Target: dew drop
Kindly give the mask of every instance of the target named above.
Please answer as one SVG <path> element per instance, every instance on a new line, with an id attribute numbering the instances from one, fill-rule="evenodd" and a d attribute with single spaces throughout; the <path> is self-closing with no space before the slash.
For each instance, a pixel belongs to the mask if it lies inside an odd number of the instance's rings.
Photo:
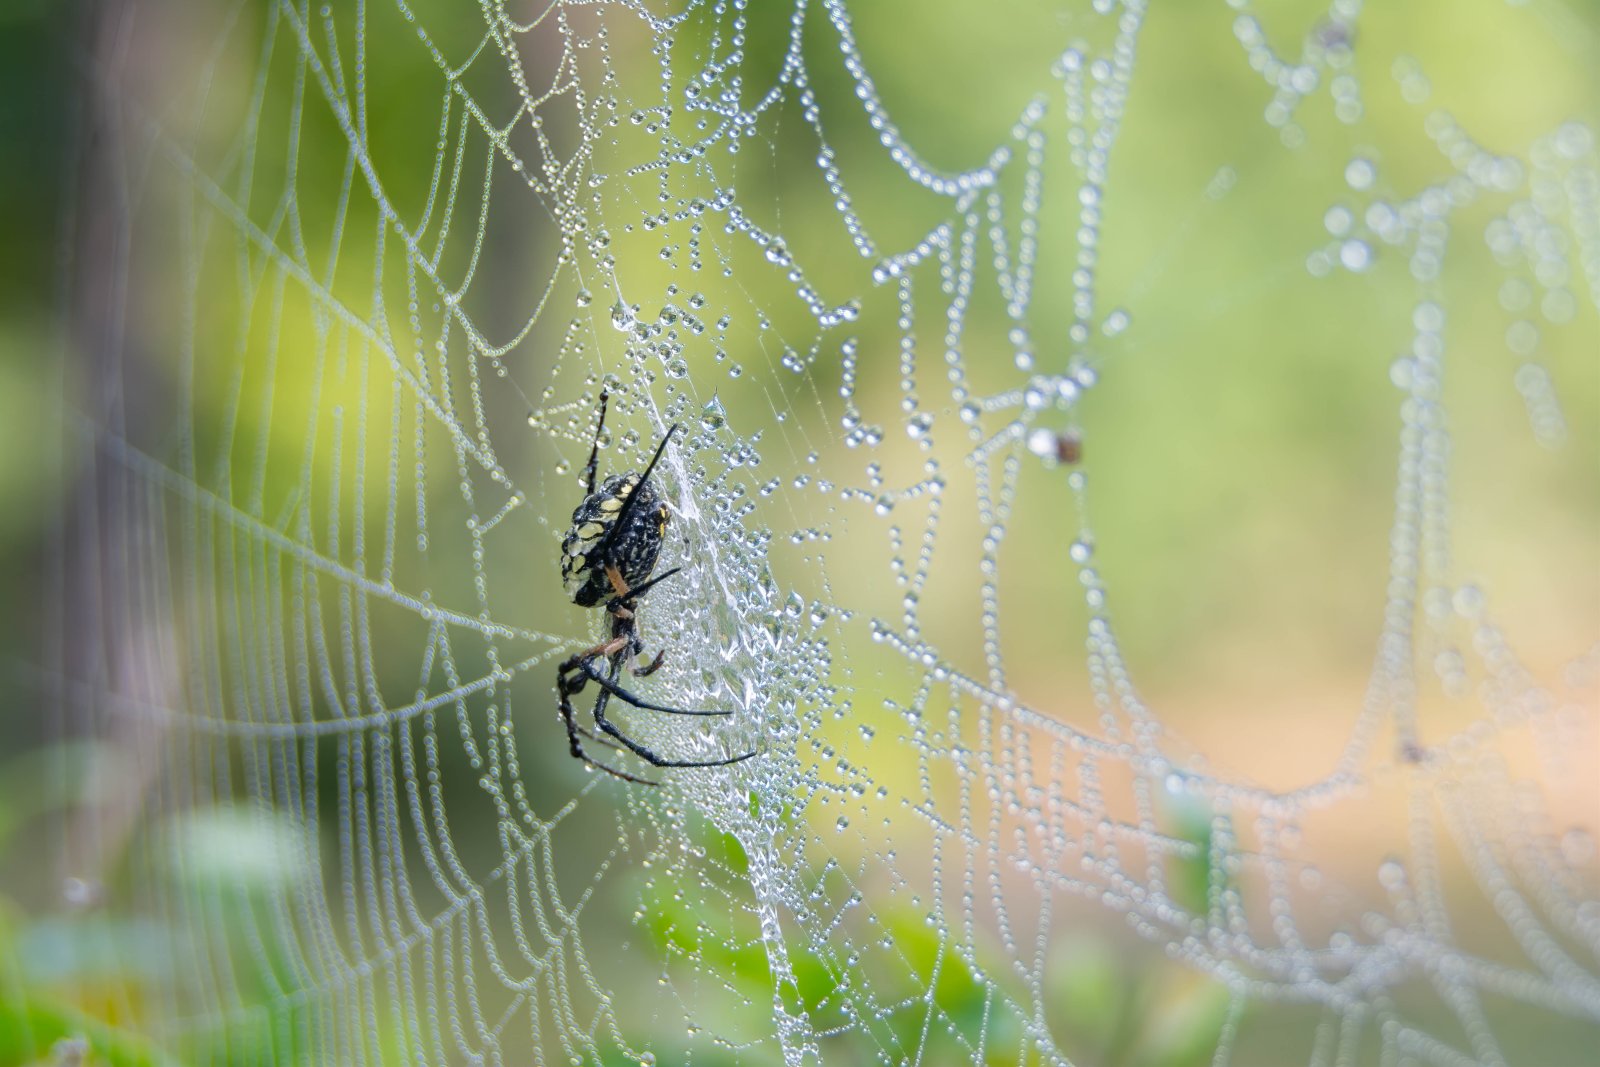
<path id="1" fill-rule="evenodd" d="M 1371 266 L 1373 256 L 1371 248 L 1364 240 L 1354 238 L 1343 241 L 1339 246 L 1339 263 L 1348 270 L 1357 273 L 1363 272 Z"/>
<path id="2" fill-rule="evenodd" d="M 1572 827 L 1561 836 L 1560 845 L 1563 856 L 1572 867 L 1584 867 L 1592 863 L 1596 855 L 1596 843 L 1591 832 L 1582 827 Z"/>
<path id="3" fill-rule="evenodd" d="M 1376 166 L 1372 161 L 1364 157 L 1355 157 L 1347 164 L 1344 176 L 1349 187 L 1355 190 L 1365 190 L 1370 188 L 1376 179 Z"/>
<path id="4" fill-rule="evenodd" d="M 635 321 L 632 311 L 619 299 L 613 306 L 611 312 L 611 321 L 614 329 L 620 332 L 626 333 L 633 329 Z"/>
<path id="5" fill-rule="evenodd" d="M 1398 859 L 1388 858 L 1380 864 L 1377 873 L 1380 884 L 1386 889 L 1392 892 L 1397 892 L 1404 888 L 1406 881 L 1406 873 L 1403 865 Z"/>

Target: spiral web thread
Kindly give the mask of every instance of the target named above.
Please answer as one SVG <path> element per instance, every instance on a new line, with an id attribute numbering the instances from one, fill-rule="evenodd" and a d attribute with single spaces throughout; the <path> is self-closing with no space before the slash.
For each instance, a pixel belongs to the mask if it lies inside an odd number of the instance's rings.
<path id="1" fill-rule="evenodd" d="M 1600 914 L 1587 834 L 1556 825 L 1539 782 L 1571 775 L 1594 718 L 1575 698 L 1598 667 L 1592 650 L 1553 683 L 1534 675 L 1451 559 L 1443 271 L 1459 213 L 1490 204 L 1489 251 L 1554 324 L 1586 319 L 1600 290 L 1600 175 L 1591 131 L 1573 122 L 1538 138 L 1526 160 L 1491 153 L 1426 100 L 1424 71 L 1401 59 L 1381 86 L 1357 78 L 1359 2 L 1336 2 L 1311 23 L 1291 58 L 1241 2 L 1215 8 L 1271 94 L 1265 118 L 1292 151 L 1308 100 L 1359 126 L 1366 93 L 1401 92 L 1441 161 L 1438 179 L 1398 192 L 1366 157 L 1345 168 L 1349 198 L 1301 269 L 1333 277 L 1399 259 L 1416 300 L 1390 376 L 1402 419 L 1383 618 L 1367 694 L 1329 774 L 1285 793 L 1205 770 L 1139 695 L 1095 560 L 1087 475 L 1072 463 L 1080 410 L 1141 308 L 1103 310 L 1096 275 L 1104 198 L 1148 16 L 1140 1 L 1072 9 L 1059 58 L 978 167 L 941 171 L 897 130 L 841 0 L 798 0 L 780 19 L 733 4 L 577 3 L 455 11 L 379 0 L 351 5 L 245 4 L 230 12 L 173 101 L 120 100 L 110 65 L 93 84 L 118 140 L 120 307 L 159 358 L 124 347 L 80 424 L 106 493 L 82 569 L 115 590 L 99 656 L 66 671 L 73 704 L 146 766 L 128 906 L 167 922 L 185 971 L 147 1011 L 158 1034 L 198 1062 L 1084 1062 L 1053 953 L 1081 922 L 1124 925 L 1156 950 L 1148 966 L 1195 978 L 1182 1004 L 1214 1012 L 1213 1061 L 1247 1060 L 1251 1022 L 1288 1012 L 1309 1063 L 1508 1063 L 1497 1004 L 1600 1023 Z M 617 712 L 655 750 L 698 759 L 758 748 L 760 757 L 724 771 L 662 773 L 658 790 L 580 773 L 552 716 L 554 665 L 601 631 L 559 596 L 554 563 L 604 385 L 614 400 L 601 471 L 636 469 L 671 423 L 684 424 L 659 478 L 674 515 L 662 564 L 684 570 L 649 596 L 641 625 L 667 666 L 639 687 L 668 705 L 732 710 L 725 722 Z M 1043 465 L 1071 499 L 1078 528 L 1043 568 L 1082 597 L 1090 701 L 1032 703 L 1011 688 L 1001 560 L 1032 470 Z M 1404 798 L 1407 849 L 1378 865 L 1375 901 L 1322 872 L 1306 822 L 1359 818 L 1364 797 L 1387 790 Z M 833 203 L 835 255 L 807 257 L 761 183 L 778 170 Z M 1568 431 L 1534 334 L 1508 332 L 1533 435 L 1556 446 Z M 1066 201 L 1078 257 L 1066 297 L 1034 287 L 1050 199 Z M 852 170 L 886 169 L 911 205 L 881 228 L 851 194 Z M 1489 933 L 1460 927 L 1443 868 L 1457 855 L 1499 919 Z M 949 582 L 977 609 L 961 644 L 921 606 Z M 432 84 L 435 115 L 386 114 L 385 86 Z M 140 372 L 171 382 L 162 419 L 132 402 Z M 861 343 L 876 317 L 897 323 L 898 352 Z M 866 122 L 872 156 L 829 139 Z M 973 512 L 984 535 L 967 545 L 946 531 Z M 1205 196 L 1225 198 L 1238 175 L 1224 168 Z M 899 377 L 889 398 L 857 384 Z"/>

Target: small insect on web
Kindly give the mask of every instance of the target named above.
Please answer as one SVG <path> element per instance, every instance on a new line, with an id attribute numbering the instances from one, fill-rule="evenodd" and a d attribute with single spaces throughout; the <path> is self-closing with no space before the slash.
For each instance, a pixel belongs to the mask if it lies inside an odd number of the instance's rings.
<path id="1" fill-rule="evenodd" d="M 591 608 L 603 602 L 610 619 L 610 638 L 566 659 L 557 670 L 560 712 L 567 731 L 571 756 L 621 779 L 642 784 L 657 784 L 593 759 L 583 748 L 580 737 L 614 749 L 625 748 L 654 766 L 666 768 L 707 768 L 735 764 L 755 756 L 755 751 L 717 760 L 675 760 L 664 758 L 627 736 L 605 717 L 606 707 L 613 696 L 636 708 L 675 715 L 722 716 L 733 714 L 726 710 L 676 708 L 646 701 L 617 684 L 625 661 L 636 678 L 650 675 L 663 664 L 665 648 L 643 667 L 633 661 L 645 651 L 636 626 L 638 602 L 652 587 L 681 570 L 676 567 L 651 578 L 661 549 L 669 511 L 650 483 L 651 475 L 679 425 L 670 426 L 642 474 L 632 471 L 610 477 L 596 487 L 598 455 L 609 395 L 602 390 L 594 440 L 585 471 L 585 498 L 573 512 L 572 524 L 562 544 L 563 585 L 575 604 Z M 592 681 L 600 687 L 591 713 L 596 727 L 608 737 L 600 737 L 577 723 L 571 697 Z M 609 663 L 605 675 L 594 664 L 603 659 Z"/>

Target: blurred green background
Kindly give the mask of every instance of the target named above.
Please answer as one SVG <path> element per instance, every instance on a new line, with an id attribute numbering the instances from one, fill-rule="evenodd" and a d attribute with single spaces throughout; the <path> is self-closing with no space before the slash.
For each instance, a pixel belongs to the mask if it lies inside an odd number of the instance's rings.
<path id="1" fill-rule="evenodd" d="M 1371 667 L 1385 589 L 1400 399 L 1388 369 L 1407 344 L 1418 291 L 1398 251 L 1380 247 L 1372 269 L 1313 278 L 1306 256 L 1329 245 L 1328 209 L 1365 203 L 1343 179 L 1353 157 L 1377 162 L 1380 196 L 1407 197 L 1452 169 L 1424 128 L 1429 112 L 1448 112 L 1485 148 L 1519 157 L 1565 121 L 1600 122 L 1600 5 L 1426 2 L 1363 11 L 1353 53 L 1366 113 L 1355 125 L 1338 122 L 1323 90 L 1300 105 L 1293 146 L 1262 119 L 1271 94 L 1236 39 L 1224 4 L 1156 4 L 1140 37 L 1131 96 L 1110 169 L 1097 286 L 1101 313 L 1126 307 L 1132 327 L 1091 347 L 1100 382 L 1068 420 L 1083 436 L 1096 556 L 1142 696 L 1218 775 L 1288 789 L 1327 773 L 1354 723 Z M 106 815 L 153 787 L 119 761 L 120 738 L 87 740 L 62 721 L 61 667 L 101 637 L 75 630 L 66 592 L 83 584 L 69 538 L 93 479 L 80 425 L 127 417 L 134 443 L 169 464 L 180 450 L 167 419 L 187 320 L 179 235 L 166 230 L 169 170 L 119 139 L 100 92 L 112 83 L 169 103 L 153 112 L 192 140 L 201 172 L 235 166 L 236 120 L 257 76 L 265 3 L 243 5 L 227 47 L 212 51 L 227 17 L 206 5 L 39 3 L 0 11 L 0 197 L 9 218 L 0 264 L 0 536 L 9 609 L 0 628 L 12 700 L 0 723 L 0 1064 L 48 1061 L 56 1039 L 82 1034 L 104 1062 L 261 1061 L 247 1027 L 192 1048 L 158 1048 L 142 1035 L 179 984 L 160 948 L 183 934 L 115 906 L 118 878 L 155 861 L 154 840 Z M 1445 310 L 1453 566 L 1480 587 L 1535 678 L 1557 678 L 1600 634 L 1600 329 L 1593 293 L 1573 269 L 1576 316 L 1560 324 L 1505 307 L 1508 277 L 1482 239 L 1510 198 L 1487 196 L 1455 215 L 1438 297 Z M 865 292 L 857 402 L 891 433 L 869 457 L 845 448 L 838 431 L 837 332 L 823 340 L 813 383 L 775 368 L 785 343 L 804 348 L 816 330 L 754 248 L 728 243 L 733 280 L 660 258 L 660 234 L 613 232 L 618 273 L 649 319 L 671 284 L 738 312 L 717 345 L 689 344 L 687 389 L 699 404 L 718 395 L 741 434 L 763 433 L 768 474 L 807 470 L 805 440 L 841 485 L 864 485 L 869 459 L 909 483 L 927 457 L 900 432 L 892 302 L 849 248 L 812 161 L 817 147 L 792 106 L 773 111 L 722 174 L 753 218 L 781 232 L 826 297 Z M 905 137 L 938 167 L 973 166 L 1002 138 L 1069 40 L 1104 36 L 1099 17 L 1051 3 L 975 4 L 860 5 L 854 28 L 879 93 Z M 296 515 L 295 466 L 308 423 L 362 397 L 353 378 L 310 399 L 312 330 L 302 295 L 289 291 L 280 335 L 257 323 L 244 331 L 220 226 L 193 331 L 210 360 L 196 377 L 193 440 L 205 471 L 274 522 Z M 617 359 L 618 349 L 551 361 L 581 284 L 564 275 L 528 341 L 506 360 L 523 395 L 573 400 L 568 424 L 528 433 L 521 396 L 491 387 L 487 402 L 505 463 L 533 492 L 527 564 L 494 571 L 511 622 L 549 633 L 584 634 L 589 620 L 559 599 L 552 550 L 574 496 L 569 469 L 583 460 L 584 372 Z M 1062 1045 L 1088 1065 L 1209 1063 L 1227 998 L 1178 969 L 1154 967 L 1086 912 L 1083 935 L 1058 946 Z M 1024 465 L 1001 578 L 1010 687 L 1028 703 L 1092 728 L 1081 640 L 1086 614 L 1062 551 L 1077 527 L 1058 469 Z M 445 79 L 392 9 L 376 6 L 367 40 L 368 134 L 391 201 L 416 212 L 431 190 L 430 160 Z M 886 250 L 920 239 L 939 206 L 883 161 L 824 31 L 807 36 L 808 68 L 858 209 Z M 510 337 L 544 293 L 557 231 L 500 173 L 471 314 L 492 341 Z M 296 160 L 307 261 L 325 263 L 345 157 L 344 133 L 313 109 L 289 151 L 281 99 L 253 139 L 264 176 Z M 1076 203 L 1059 158 L 1046 171 L 1035 329 L 1042 371 L 1064 370 Z M 1407 847 L 1393 796 L 1306 828 L 1327 876 L 1369 887 L 1375 858 Z M 175 840 L 186 876 L 246 886 L 293 876 L 222 807 Z M 1570 434 L 1557 450 L 1535 442 L 1505 336 L 1524 317 L 1538 322 L 1538 358 L 1555 383 Z M 886 563 L 883 523 L 788 496 L 794 525 L 829 524 L 832 580 Z M 937 451 L 957 501 L 973 491 L 937 366 L 939 307 L 923 298 L 923 398 L 946 432 Z M 979 389 L 1013 381 L 999 302 L 991 291 L 974 305 L 964 350 Z M 1236 1064 L 1304 1058 L 1313 1015 L 1253 1012 Z M 973 575 L 950 572 L 931 585 L 927 639 L 944 648 L 971 645 Z M 1551 1064 L 1582 1063 L 1593 1028 L 1529 1013 L 1496 1019 Z M 373 205 L 354 197 L 333 288 L 360 294 L 375 270 Z M 1556 822 L 1595 826 L 1593 725 L 1577 756 L 1589 779 L 1546 783 Z M 1292 55 L 1325 12 L 1317 2 L 1279 2 L 1257 12 L 1278 51 Z M 430 5 L 421 20 L 447 55 L 467 56 L 483 33 L 479 11 Z M 753 13 L 747 74 L 753 85 L 779 64 L 788 14 L 776 6 Z M 585 779 L 554 744 L 529 776 L 537 804 L 557 806 Z M 983 532 L 976 515 L 955 506 L 940 526 L 939 552 L 970 563 Z M 502 64 L 482 58 L 462 81 L 505 121 L 513 95 Z M 107 890 L 62 886 L 80 834 L 96 837 Z M 637 35 L 616 35 L 612 57 L 650 99 L 654 64 Z M 718 964 L 728 981 L 762 1003 L 766 961 L 757 952 Z M 619 224 L 650 208 L 648 180 L 606 190 Z M 436 546 L 431 580 L 466 587 L 468 554 Z M 455 822 L 466 852 L 493 856 L 493 818 Z M 106 198 L 122 191 L 142 221 L 108 242 Z M 936 952 L 916 918 L 886 911 L 906 952 Z M 914 764 L 878 746 L 873 771 L 906 792 Z M 1427 73 L 1427 100 L 1406 102 L 1395 74 L 1409 56 Z M 454 469 L 441 463 L 426 487 L 432 506 L 457 509 Z M 865 625 L 841 626 L 836 656 L 868 665 Z M 858 619 L 897 616 L 896 599 L 850 589 Z M 241 369 L 246 396 L 273 375 L 275 406 L 232 411 Z M 783 580 L 805 583 L 807 552 L 777 546 L 773 562 Z M 712 920 L 660 898 L 656 932 Z M 288 92 L 293 48 L 279 41 L 269 91 Z M 249 217 L 273 219 L 280 189 L 264 179 Z M 618 876 L 608 905 L 622 917 L 642 890 Z M 415 663 L 395 655 L 384 687 L 414 685 Z M 216 462 L 226 424 L 270 458 L 242 446 Z M 981 1013 L 975 991 L 941 988 L 940 1000 Z M 207 109 L 193 122 L 193 77 L 208 70 Z M 377 621 L 379 642 L 408 640 L 406 622 Z M 119 322 L 112 313 L 119 278 L 137 295 Z M 444 262 L 457 271 L 473 246 L 457 237 Z M 469 201 L 483 184 L 481 160 L 463 172 Z M 878 682 L 857 676 L 858 702 L 871 705 Z M 1468 894 L 1462 927 L 1490 909 Z M 598 316 L 615 298 L 591 279 Z M 259 356 L 276 341 L 281 359 L 264 373 Z M 1593 720 L 1593 685 L 1573 697 Z"/>

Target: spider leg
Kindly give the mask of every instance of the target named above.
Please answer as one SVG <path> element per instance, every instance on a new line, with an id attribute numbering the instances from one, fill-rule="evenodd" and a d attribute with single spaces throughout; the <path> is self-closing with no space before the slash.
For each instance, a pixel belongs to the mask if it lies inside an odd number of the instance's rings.
<path id="1" fill-rule="evenodd" d="M 586 753 L 579 757 L 586 764 L 615 777 L 632 783 L 650 786 L 660 786 L 658 781 L 647 779 L 633 775 L 593 758 Z"/>
<path id="2" fill-rule="evenodd" d="M 587 682 L 587 676 L 582 678 L 574 685 L 566 681 L 567 676 L 575 672 L 588 673 L 583 665 L 599 658 L 609 659 L 630 645 L 628 635 L 619 633 L 611 638 L 571 656 L 558 667 L 558 685 L 565 687 L 568 694 L 579 692 Z"/>
<path id="3" fill-rule="evenodd" d="M 621 779 L 634 783 L 654 786 L 660 783 L 633 775 L 595 759 L 585 751 L 579 739 L 579 734 L 607 747 L 620 750 L 620 746 L 598 736 L 575 722 L 575 712 L 569 697 L 585 686 L 588 680 L 587 671 L 579 672 L 575 678 L 568 678 L 569 673 L 580 663 L 587 667 L 595 655 L 592 649 L 587 656 L 581 654 L 562 664 L 558 674 L 558 690 L 560 711 L 566 727 L 571 755 L 586 764 Z M 603 689 L 599 697 L 604 700 L 608 695 Z"/>
<path id="4" fill-rule="evenodd" d="M 624 591 L 606 604 L 607 611 L 615 613 L 614 606 L 625 600 L 631 603 L 641 597 L 652 588 L 666 579 L 680 572 L 682 567 L 674 567 L 634 587 L 628 588 L 624 585 Z"/>
<path id="5" fill-rule="evenodd" d="M 734 714 L 731 710 L 695 709 L 680 709 L 647 701 L 616 684 L 614 679 L 608 679 L 593 668 L 592 662 L 585 661 L 577 666 L 588 679 L 600 685 L 602 689 L 635 707 L 662 713 L 695 716 L 726 716 Z"/>
<path id="6" fill-rule="evenodd" d="M 593 494 L 597 470 L 598 449 L 605 419 L 608 396 L 607 390 L 602 390 L 599 399 L 599 416 L 590 455 L 586 464 L 585 473 L 586 494 Z"/>
<path id="7" fill-rule="evenodd" d="M 624 501 L 594 552 L 602 558 L 609 558 L 611 545 L 620 530 L 626 528 L 626 522 L 635 507 L 637 502 L 643 494 L 636 488 Z M 636 485 L 641 488 L 647 483 L 666 447 L 681 424 L 675 423 L 668 429 Z"/>
<path id="8" fill-rule="evenodd" d="M 600 762 L 584 750 L 580 737 L 614 749 L 624 748 L 652 765 L 667 768 L 705 768 L 732 765 L 756 756 L 756 751 L 716 760 L 672 760 L 664 758 L 626 735 L 607 719 L 605 712 L 612 696 L 640 709 L 669 714 L 701 716 L 731 715 L 732 711 L 676 708 L 647 701 L 617 684 L 624 662 L 643 651 L 630 614 L 613 613 L 612 638 L 563 660 L 558 668 L 557 685 L 560 712 L 568 735 L 570 754 L 588 765 L 627 781 L 649 785 L 660 784 Z M 600 688 L 591 712 L 595 725 L 606 737 L 601 737 L 578 724 L 571 697 L 584 689 L 591 680 Z M 629 665 L 634 674 L 645 675 L 657 670 L 664 659 L 664 649 L 645 668 Z M 606 659 L 609 667 L 608 676 L 595 667 L 595 660 Z M 641 590 L 676 572 L 670 571 L 641 586 Z"/>
<path id="9" fill-rule="evenodd" d="M 622 747 L 608 739 L 597 735 L 581 725 L 576 727 L 577 732 L 587 740 L 608 748 L 618 751 L 622 751 Z"/>
<path id="10" fill-rule="evenodd" d="M 580 657 L 574 657 L 561 665 L 558 669 L 557 681 L 558 707 L 568 737 L 570 754 L 575 758 L 586 759 L 578 738 L 578 728 L 574 717 L 575 713 L 570 700 L 571 695 L 581 690 L 587 682 L 581 674 L 574 680 L 569 678 L 569 672 L 575 667 Z"/>
<path id="11" fill-rule="evenodd" d="M 632 639 L 631 646 L 633 654 L 644 655 L 644 648 L 632 623 L 635 613 L 622 603 L 631 604 L 657 584 L 681 571 L 681 567 L 673 567 L 607 602 L 604 608 L 619 620 L 627 620 L 629 624 L 627 628 Z M 643 677 L 655 672 L 662 664 L 666 653 L 663 648 L 651 662 L 643 667 L 631 664 L 630 671 L 634 676 Z M 615 582 L 622 582 L 619 573 Z"/>
<path id="12" fill-rule="evenodd" d="M 665 648 L 659 650 L 651 662 L 644 666 L 639 666 L 635 663 L 630 665 L 630 672 L 636 677 L 644 677 L 650 675 L 660 668 L 665 658 Z M 641 646 L 637 654 L 644 654 Z"/>
<path id="13" fill-rule="evenodd" d="M 607 563 L 604 568 L 604 572 L 613 589 L 614 595 L 606 605 L 606 611 L 619 618 L 631 618 L 633 613 L 627 606 L 631 599 L 633 592 L 614 563 Z"/>
<path id="14" fill-rule="evenodd" d="M 605 707 L 612 692 L 631 703 L 630 694 L 600 676 L 586 663 L 584 672 L 602 685 L 602 691 L 592 712 L 597 726 L 605 733 L 618 741 L 640 758 L 657 767 L 670 768 L 703 768 L 724 766 L 740 762 L 755 755 L 754 751 L 726 759 L 698 761 L 694 760 L 671 760 L 662 758 L 648 748 L 626 736 L 604 716 Z M 613 662 L 612 675 L 620 673 L 621 660 Z M 635 706 L 649 707 L 641 702 Z"/>

